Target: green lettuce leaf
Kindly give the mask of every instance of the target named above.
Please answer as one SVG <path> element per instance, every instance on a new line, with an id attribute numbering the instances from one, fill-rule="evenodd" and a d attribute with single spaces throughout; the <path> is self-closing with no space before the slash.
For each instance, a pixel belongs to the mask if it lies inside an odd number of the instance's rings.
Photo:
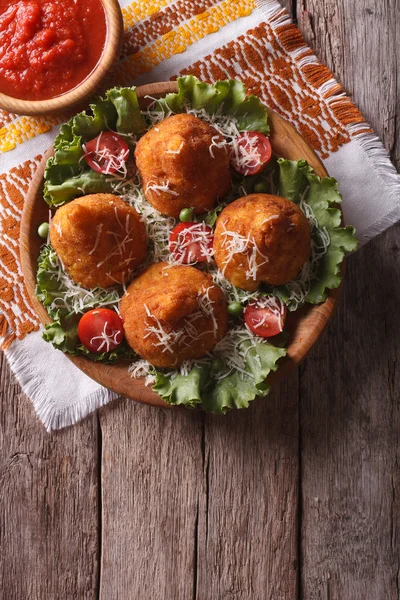
<path id="1" fill-rule="evenodd" d="M 279 359 L 286 355 L 286 349 L 278 348 L 267 342 L 255 342 L 245 341 L 242 348 L 247 349 L 246 360 L 246 371 L 245 375 L 235 372 L 222 379 L 215 378 L 208 364 L 193 367 L 188 375 L 173 375 L 156 369 L 156 381 L 152 388 L 169 404 L 191 407 L 200 406 L 207 411 L 217 413 L 225 413 L 228 409 L 248 407 L 249 402 L 260 396 L 266 395 L 270 389 L 265 380 L 271 372 L 277 370 Z"/>
<path id="2" fill-rule="evenodd" d="M 296 203 L 300 201 L 301 194 L 305 189 L 307 185 L 307 173 L 314 171 L 308 165 L 307 161 L 303 159 L 299 161 L 292 161 L 280 158 L 277 160 L 279 167 L 279 195 L 288 199 Z"/>
<path id="3" fill-rule="evenodd" d="M 69 354 L 78 355 L 83 355 L 92 360 L 110 363 L 120 358 L 134 358 L 136 355 L 124 341 L 115 349 L 109 352 L 99 353 L 92 353 L 81 344 L 77 334 L 77 329 L 81 314 L 70 313 L 67 308 L 54 305 L 54 301 L 62 297 L 65 290 L 57 277 L 56 258 L 55 252 L 49 244 L 41 249 L 38 260 L 38 267 L 36 279 L 36 296 L 46 309 L 53 322 L 46 325 L 43 334 L 43 339 L 51 343 L 57 349 Z M 92 290 L 94 297 L 85 295 L 84 312 L 91 309 L 103 305 L 106 301 L 108 306 L 112 307 L 112 303 L 117 303 L 120 295 L 115 291 L 101 290 L 96 294 L 96 290 Z"/>
<path id="4" fill-rule="evenodd" d="M 70 322 L 57 320 L 50 324 L 46 324 L 42 336 L 45 341 L 49 342 L 57 349 L 67 354 L 74 355 L 81 355 L 95 362 L 102 362 L 110 365 L 120 359 L 127 359 L 132 360 L 137 357 L 135 353 L 124 340 L 117 348 L 109 352 L 97 353 L 90 352 L 86 347 L 81 344 L 77 335 L 77 321 L 80 319 L 76 319 Z"/>
<path id="5" fill-rule="evenodd" d="M 357 249 L 358 244 L 355 234 L 355 230 L 352 226 L 341 227 L 341 211 L 337 208 L 342 201 L 337 182 L 334 178 L 320 178 L 308 164 L 305 160 L 293 161 L 278 159 L 280 174 L 280 195 L 284 196 L 297 203 L 302 199 L 311 209 L 318 222 L 318 228 L 326 233 L 329 237 L 330 243 L 325 254 L 320 259 L 316 276 L 311 282 L 309 291 L 304 301 L 314 304 L 319 304 L 326 300 L 328 290 L 338 288 L 342 280 L 341 264 L 346 253 Z M 276 290 L 282 301 L 287 301 L 289 297 L 288 289 L 282 286 Z M 313 230 L 312 235 L 318 244 L 318 230 Z"/>
<path id="6" fill-rule="evenodd" d="M 254 345 L 249 341 L 243 343 L 244 347 L 248 349 L 246 356 L 246 370 L 249 375 L 245 376 L 235 372 L 220 380 L 214 380 L 213 385 L 209 387 L 204 395 L 202 406 L 207 411 L 215 413 L 225 413 L 228 409 L 237 408 L 248 408 L 249 402 L 260 396 L 264 396 L 271 390 L 266 380 L 269 374 L 277 370 L 279 359 L 286 355 L 286 349 L 277 347 L 267 342 L 256 342 Z"/>
<path id="7" fill-rule="evenodd" d="M 73 134 L 80 137 L 83 143 L 84 143 L 98 136 L 102 130 L 115 130 L 118 116 L 114 105 L 109 100 L 105 100 L 99 98 L 89 105 L 89 110 L 79 113 L 72 118 L 69 123 Z"/>
<path id="8" fill-rule="evenodd" d="M 209 370 L 209 365 L 198 367 L 193 367 L 188 375 L 178 375 L 174 377 L 161 371 L 156 369 L 156 381 L 153 385 L 153 390 L 157 392 L 166 402 L 172 405 L 181 405 L 192 408 L 201 403 L 202 393 L 206 383 Z"/>
<path id="9" fill-rule="evenodd" d="M 116 127 L 117 132 L 123 134 L 138 133 L 142 131 L 146 128 L 146 123 L 144 118 L 141 113 L 135 89 L 134 87 L 128 88 L 117 87 L 107 91 L 107 98 L 115 108 L 117 114 Z"/>
<path id="10" fill-rule="evenodd" d="M 49 177 L 45 183 L 44 194 L 45 201 L 52 207 L 58 207 L 76 198 L 87 194 L 104 193 L 112 192 L 112 188 L 111 184 L 104 175 L 91 170 L 85 170 L 75 176 L 62 178 L 62 183 L 53 183 L 54 179 Z M 59 165 L 55 169 L 59 174 Z"/>
<path id="11" fill-rule="evenodd" d="M 95 137 L 103 130 L 115 130 L 123 135 L 141 132 L 145 126 L 145 122 L 141 114 L 134 86 L 130 88 L 113 88 L 108 91 L 105 99 L 99 98 L 92 103 L 87 111 L 79 113 L 70 119 L 68 123 L 62 125 L 54 143 L 54 155 L 48 159 L 44 176 L 44 199 L 50 207 L 57 207 L 77 197 L 88 194 L 111 192 L 111 186 L 107 176 L 91 170 L 82 158 L 83 154 L 82 144 Z"/>
<path id="12" fill-rule="evenodd" d="M 226 115 L 233 115 L 238 121 L 239 130 L 259 131 L 265 134 L 269 134 L 268 116 L 266 108 L 257 97 L 253 95 L 247 96 L 244 84 L 235 80 L 218 81 L 213 84 L 201 82 L 193 75 L 178 78 L 178 92 L 169 94 L 158 101 L 158 108 L 166 113 L 170 111 L 177 113 L 185 112 L 187 104 L 194 109 L 204 109 L 209 114 L 214 114 L 219 111 Z"/>

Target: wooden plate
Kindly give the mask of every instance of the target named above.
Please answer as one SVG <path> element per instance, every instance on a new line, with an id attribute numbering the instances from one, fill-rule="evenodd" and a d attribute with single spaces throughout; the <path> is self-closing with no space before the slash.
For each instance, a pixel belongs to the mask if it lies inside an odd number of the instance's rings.
<path id="1" fill-rule="evenodd" d="M 22 269 L 30 298 L 34 308 L 43 324 L 51 322 L 47 312 L 35 296 L 37 261 L 42 241 L 37 234 L 37 228 L 43 222 L 48 220 L 48 208 L 42 197 L 44 168 L 46 161 L 53 151 L 49 149 L 43 158 L 34 176 L 26 198 L 22 217 L 20 241 Z M 279 369 L 268 379 L 274 384 L 304 359 L 320 335 L 332 315 L 336 302 L 338 290 L 330 291 L 328 298 L 323 304 L 316 306 L 308 305 L 288 316 L 286 327 L 290 334 L 290 343 L 287 356 L 281 361 Z M 145 385 L 143 379 L 132 379 L 128 372 L 129 363 L 123 360 L 113 366 L 93 362 L 85 358 L 66 355 L 70 360 L 87 375 L 106 387 L 122 395 L 137 401 L 156 406 L 168 406 L 159 396 Z M 306 159 L 319 176 L 328 176 L 325 168 L 314 152 L 292 126 L 272 111 L 269 112 L 272 133 L 270 138 L 274 152 L 279 156 L 293 160 Z M 146 85 L 136 88 L 141 107 L 145 107 L 149 103 L 144 96 L 161 97 L 167 93 L 177 91 L 177 85 L 174 81 Z M 49 352 L 56 352 L 49 343 Z"/>

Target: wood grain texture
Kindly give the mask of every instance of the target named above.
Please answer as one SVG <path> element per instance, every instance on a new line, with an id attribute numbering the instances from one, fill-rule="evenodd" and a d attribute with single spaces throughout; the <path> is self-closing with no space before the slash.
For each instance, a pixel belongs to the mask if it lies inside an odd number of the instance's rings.
<path id="1" fill-rule="evenodd" d="M 334 600 L 368 598 L 372 600 L 398 600 L 400 592 L 399 525 L 400 519 L 399 481 L 400 431 L 399 355 L 400 319 L 398 282 L 400 274 L 399 262 L 400 226 L 396 225 L 348 259 L 344 294 L 335 318 L 324 337 L 314 349 L 301 371 L 300 405 L 301 423 L 301 559 L 302 565 L 301 598 L 305 600 L 327 599 Z M 338 0 L 298 1 L 298 16 L 307 39 L 349 91 L 383 139 L 396 164 L 400 166 L 399 130 L 400 109 L 398 97 L 400 54 L 396 36 L 400 12 L 400 2 L 387 0 L 380 2 Z"/>
<path id="2" fill-rule="evenodd" d="M 197 566 L 198 576 L 196 600 L 224 599 L 235 600 L 292 600 L 297 598 L 298 576 L 298 553 L 297 524 L 299 459 L 298 454 L 298 373 L 292 373 L 267 399 L 255 401 L 246 411 L 235 411 L 221 418 L 205 415 L 203 446 L 203 478 L 199 517 Z"/>
<path id="3" fill-rule="evenodd" d="M 299 395 L 295 373 L 264 401 L 257 401 L 248 412 L 236 412 L 223 419 L 149 408 L 123 400 L 101 410 L 99 436 L 95 416 L 60 434 L 46 435 L 4 362 L 1 363 L 0 500 L 0 596 L 12 600 L 94 599 L 111 600 L 248 600 L 398 600 L 399 596 L 399 372 L 399 282 L 400 234 L 398 225 L 368 244 L 348 261 L 345 291 L 333 323 L 305 362 L 300 379 L 300 436 L 298 440 L 296 407 Z M 352 93 L 400 165 L 399 137 L 400 109 L 394 92 L 399 52 L 395 42 L 398 0 L 317 0 L 297 3 L 297 17 L 310 43 Z M 97 538 L 97 505 L 94 492 L 95 472 L 100 466 L 94 449 L 97 444 L 101 453 L 101 539 Z M 302 573 L 296 590 L 294 559 Z M 103 556 L 101 573 L 94 567 L 101 552 Z M 298 482 L 300 509 L 295 508 Z M 296 546 L 298 526 L 302 533 Z"/>
<path id="4" fill-rule="evenodd" d="M 302 538 L 302 599 L 309 600 L 324 598 L 332 600 L 368 598 L 375 600 L 398 600 L 400 559 L 399 534 L 400 512 L 399 490 L 400 474 L 400 397 L 399 346 L 400 298 L 397 283 L 399 279 L 400 233 L 397 227 L 373 241 L 348 260 L 348 278 L 354 283 L 346 288 L 334 321 L 302 369 L 301 384 Z"/>
<path id="5" fill-rule="evenodd" d="M 0 424 L 0 597 L 6 600 L 44 600 L 69 599 L 96 600 L 97 593 L 99 565 L 98 492 L 97 472 L 98 468 L 98 421 L 95 415 L 74 427 L 50 436 L 35 415 L 30 401 L 21 392 L 2 354 L 0 365 Z"/>
<path id="6" fill-rule="evenodd" d="M 102 563 L 99 600 L 162 599 L 185 600 L 193 598 L 196 572 L 196 533 L 198 518 L 199 491 L 202 483 L 201 416 L 196 411 L 180 410 L 172 411 L 137 405 L 124 399 L 102 409 L 100 417 L 102 436 Z"/>

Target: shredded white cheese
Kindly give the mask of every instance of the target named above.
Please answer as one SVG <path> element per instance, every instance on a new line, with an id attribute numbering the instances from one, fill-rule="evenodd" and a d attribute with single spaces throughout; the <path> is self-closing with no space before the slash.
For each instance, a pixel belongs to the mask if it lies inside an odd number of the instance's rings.
<path id="1" fill-rule="evenodd" d="M 90 290 L 84 288 L 75 283 L 67 274 L 61 260 L 57 256 L 54 250 L 50 252 L 49 257 L 50 267 L 47 272 L 53 280 L 58 283 L 58 287 L 55 292 L 55 297 L 49 307 L 53 311 L 60 309 L 66 309 L 69 314 L 82 314 L 95 306 L 114 306 L 118 304 L 121 295 L 117 289 L 111 289 L 97 288 Z M 59 290 L 59 295 L 56 294 Z"/>
<path id="2" fill-rule="evenodd" d="M 212 246 L 213 238 L 213 231 L 208 225 L 201 221 L 179 232 L 175 241 L 170 244 L 171 253 L 169 257 L 170 264 L 197 264 L 196 255 L 199 253 L 206 258 L 206 262 L 211 262 L 213 257 L 213 250 Z"/>
<path id="3" fill-rule="evenodd" d="M 173 196 L 179 196 L 178 192 L 174 191 L 169 188 L 170 182 L 168 181 L 163 182 L 165 183 L 158 183 L 157 180 L 150 180 L 147 184 L 145 190 L 145 194 L 148 194 L 149 191 L 152 191 L 158 195 L 162 192 L 167 193 Z"/>
<path id="4" fill-rule="evenodd" d="M 152 385 L 156 380 L 154 367 L 148 363 L 145 359 L 139 359 L 134 362 L 129 366 L 128 370 L 132 378 L 145 378 L 145 385 L 148 386 Z"/>
<path id="5" fill-rule="evenodd" d="M 247 268 L 245 273 L 246 279 L 257 280 L 257 274 L 260 267 L 269 262 L 269 258 L 261 252 L 253 236 L 249 232 L 246 237 L 234 231 L 230 231 L 226 230 L 225 223 L 222 223 L 224 230 L 221 234 L 222 240 L 221 245 L 226 253 L 223 262 L 223 273 L 225 273 L 226 267 L 236 255 L 240 254 L 247 263 Z"/>
<path id="6" fill-rule="evenodd" d="M 84 153 L 80 160 L 82 160 L 89 156 L 96 167 L 105 174 L 109 175 L 117 173 L 119 177 L 126 178 L 127 172 L 126 161 L 129 155 L 129 149 L 126 150 L 116 155 L 112 154 L 109 145 L 100 148 L 102 136 L 104 132 L 103 131 L 97 136 L 96 146 L 94 151 L 88 151 L 86 146 L 84 143 L 82 146 Z"/>
<path id="7" fill-rule="evenodd" d="M 106 320 L 103 330 L 99 336 L 95 336 L 91 338 L 90 343 L 92 345 L 98 341 L 100 341 L 100 344 L 97 348 L 96 352 L 108 352 L 116 347 L 121 343 L 123 336 L 122 330 L 113 330 Z M 106 331 L 111 328 L 111 332 Z"/>

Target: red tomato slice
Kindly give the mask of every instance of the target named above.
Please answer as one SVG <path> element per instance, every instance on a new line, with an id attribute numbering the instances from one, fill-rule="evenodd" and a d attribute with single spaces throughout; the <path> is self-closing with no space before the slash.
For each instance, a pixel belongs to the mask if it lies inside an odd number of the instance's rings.
<path id="1" fill-rule="evenodd" d="M 245 322 L 249 329 L 255 334 L 261 337 L 272 337 L 282 332 L 284 323 L 286 316 L 286 307 L 278 299 L 271 297 L 266 297 L 258 300 L 250 301 L 246 307 L 244 313 Z"/>
<path id="2" fill-rule="evenodd" d="M 89 350 L 97 353 L 110 351 L 116 348 L 122 341 L 124 333 L 122 320 L 116 312 L 112 310 L 103 308 L 97 308 L 89 311 L 83 315 L 78 324 L 78 336 L 83 345 Z"/>
<path id="3" fill-rule="evenodd" d="M 122 170 L 129 155 L 129 148 L 123 137 L 113 132 L 107 131 L 101 133 L 95 138 L 86 143 L 83 147 L 85 153 L 84 158 L 87 163 L 94 171 L 105 174 L 110 174 Z"/>
<path id="4" fill-rule="evenodd" d="M 212 228 L 203 222 L 181 222 L 173 229 L 170 234 L 169 248 L 174 260 L 183 264 L 208 261 L 211 257 L 214 237 Z"/>
<path id="5" fill-rule="evenodd" d="M 231 160 L 231 164 L 236 171 L 244 175 L 253 175 L 258 173 L 264 169 L 270 161 L 272 154 L 272 148 L 269 139 L 264 135 L 258 132 L 245 132 L 236 138 L 237 144 L 234 150 Z"/>

